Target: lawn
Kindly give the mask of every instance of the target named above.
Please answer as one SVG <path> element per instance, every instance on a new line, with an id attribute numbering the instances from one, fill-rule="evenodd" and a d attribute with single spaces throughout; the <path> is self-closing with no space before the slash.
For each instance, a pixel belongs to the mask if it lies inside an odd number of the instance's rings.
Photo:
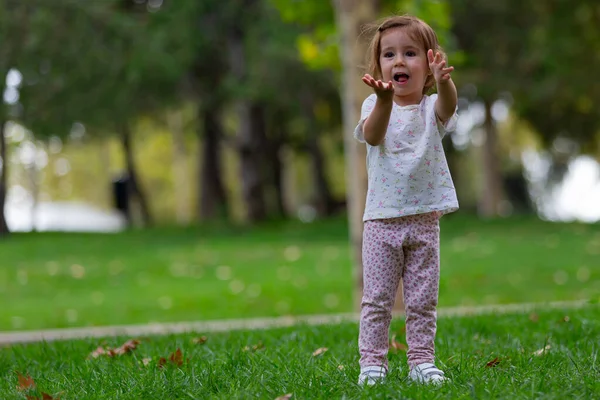
<path id="1" fill-rule="evenodd" d="M 260 331 L 236 331 L 216 334 L 194 334 L 141 338 L 138 347 L 125 355 L 89 357 L 100 346 L 117 347 L 132 338 L 119 338 L 43 343 L 0 348 L 0 391 L 5 399 L 24 399 L 26 395 L 42 397 L 42 392 L 63 399 L 272 399 L 291 393 L 291 399 L 389 399 L 592 399 L 600 397 L 600 367 L 599 358 L 600 306 L 591 305 L 577 310 L 536 311 L 530 314 L 511 314 L 439 319 L 436 347 L 439 365 L 452 381 L 439 388 L 424 387 L 407 382 L 406 354 L 401 350 L 390 353 L 390 372 L 386 384 L 362 389 L 356 383 L 358 371 L 357 323 L 312 327 L 308 326 Z M 391 333 L 397 333 L 397 341 L 403 341 L 402 320 L 393 320 Z M 28 380 L 19 382 L 19 374 Z"/>
<path id="2" fill-rule="evenodd" d="M 0 242 L 0 330 L 12 330 L 140 323 L 349 312 L 352 307 L 352 275 L 346 222 L 343 217 L 309 224 L 297 222 L 277 222 L 254 228 L 219 226 L 184 228 L 159 228 L 115 234 L 34 233 L 15 235 Z M 600 225 L 556 224 L 523 217 L 487 222 L 456 213 L 442 219 L 440 306 L 452 306 L 587 299 L 600 299 Z"/>

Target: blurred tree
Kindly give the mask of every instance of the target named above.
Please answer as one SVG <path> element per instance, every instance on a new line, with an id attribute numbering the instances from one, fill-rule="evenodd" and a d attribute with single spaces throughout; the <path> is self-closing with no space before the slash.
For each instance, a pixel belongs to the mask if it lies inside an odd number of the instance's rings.
<path id="1" fill-rule="evenodd" d="M 600 101 L 600 84 L 597 80 L 589 79 L 600 67 L 600 58 L 596 56 L 600 37 L 600 9 L 594 0 L 582 0 L 576 4 L 563 0 L 548 0 L 530 5 L 537 16 L 529 30 L 527 43 L 529 59 L 525 64 L 523 73 L 536 78 L 529 85 L 516 88 L 514 108 L 519 115 L 531 124 L 541 137 L 545 147 L 560 152 L 560 145 L 555 146 L 557 139 L 572 141 L 575 150 L 595 154 L 598 143 L 598 133 L 600 129 L 600 109 L 593 105 Z M 567 148 L 564 155 L 570 156 Z"/>
<path id="2" fill-rule="evenodd" d="M 448 0 L 454 22 L 452 30 L 465 57 L 457 76 L 462 84 L 473 83 L 477 88 L 477 96 L 483 102 L 485 112 L 483 149 L 480 160 L 483 180 L 479 200 L 479 213 L 485 217 L 492 217 L 500 214 L 505 197 L 499 159 L 497 129 L 492 113 L 492 105 L 502 94 L 525 83 L 517 71 L 527 55 L 522 46 L 524 32 L 526 32 L 533 17 L 529 3 L 515 0 L 501 1 L 497 2 L 466 0 Z"/>
<path id="3" fill-rule="evenodd" d="M 340 37 L 340 59 L 343 66 L 341 83 L 343 111 L 343 126 L 345 150 L 347 189 L 348 187 L 348 208 L 350 227 L 350 238 L 354 256 L 356 285 L 355 290 L 355 307 L 359 308 L 362 292 L 363 282 L 362 259 L 362 222 L 367 190 L 366 149 L 364 145 L 357 142 L 353 136 L 354 129 L 360 118 L 360 112 L 363 101 L 372 91 L 359 79 L 364 73 L 365 58 L 368 53 L 368 38 L 356 34 L 365 30 L 365 23 L 371 23 L 379 17 L 380 10 L 374 2 L 358 2 L 351 0 L 337 0 L 333 2 L 336 12 L 336 21 Z M 402 298 L 398 292 L 395 309 L 403 309 L 403 304 Z"/>
<path id="4" fill-rule="evenodd" d="M 513 109 L 519 117 L 530 123 L 554 157 L 552 180 L 560 180 L 575 149 L 580 147 L 584 150 L 593 151 L 600 128 L 597 107 L 592 106 L 600 97 L 599 84 L 588 79 L 599 66 L 599 59 L 590 55 L 589 49 L 595 48 L 600 38 L 597 27 L 600 13 L 594 0 L 581 1 L 576 4 L 566 0 L 547 0 L 536 2 L 509 0 L 498 2 L 486 2 L 467 0 L 449 0 L 455 22 L 453 29 L 461 49 L 465 51 L 465 64 L 458 73 L 461 83 L 474 83 L 477 87 L 477 96 L 483 100 L 486 113 L 484 125 L 486 134 L 482 161 L 485 180 L 482 189 L 481 214 L 490 216 L 499 212 L 503 197 L 496 129 L 491 113 L 491 105 L 505 93 L 511 93 Z M 563 150 L 553 145 L 558 137 L 574 144 Z"/>
<path id="5" fill-rule="evenodd" d="M 31 28 L 31 11 L 26 4 L 5 0 L 0 0 L 0 7 L 3 11 L 0 15 L 0 38 L 10 38 L 10 40 L 3 39 L 0 43 L 0 93 L 3 97 L 0 103 L 0 155 L 1 159 L 0 188 L 0 236 L 6 236 L 9 232 L 5 216 L 5 205 L 8 186 L 7 188 L 8 166 L 9 168 L 6 134 L 7 123 L 15 111 L 13 105 L 18 97 L 18 88 L 13 86 L 9 87 L 7 82 L 9 70 L 15 68 L 17 60 L 21 59 L 26 51 L 25 46 L 28 32 Z"/>

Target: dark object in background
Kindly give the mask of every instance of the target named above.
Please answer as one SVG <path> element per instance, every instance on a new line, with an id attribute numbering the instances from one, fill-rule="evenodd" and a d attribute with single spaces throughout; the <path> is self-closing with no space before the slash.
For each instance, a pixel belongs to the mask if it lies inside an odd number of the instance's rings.
<path id="1" fill-rule="evenodd" d="M 512 205 L 516 214 L 530 214 L 534 212 L 534 205 L 531 198 L 526 180 L 521 170 L 507 174 L 503 179 L 507 199 Z"/>
<path id="2" fill-rule="evenodd" d="M 129 197 L 129 191 L 130 179 L 127 175 L 123 175 L 113 180 L 112 184 L 113 194 L 113 199 L 115 208 L 121 212 L 126 219 L 127 223 L 131 224 L 130 206 Z"/>

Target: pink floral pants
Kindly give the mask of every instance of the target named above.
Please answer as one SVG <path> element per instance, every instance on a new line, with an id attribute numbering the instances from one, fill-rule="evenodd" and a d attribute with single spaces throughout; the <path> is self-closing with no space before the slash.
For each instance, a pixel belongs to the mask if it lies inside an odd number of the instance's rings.
<path id="1" fill-rule="evenodd" d="M 434 362 L 436 326 L 439 282 L 439 213 L 432 213 L 412 215 L 398 218 L 366 221 L 364 225 L 363 238 L 363 265 L 364 287 L 361 309 L 359 340 L 360 366 L 388 366 L 389 332 L 392 310 L 400 279 L 403 281 L 403 292 L 406 315 L 406 339 L 408 346 L 408 363 L 410 367 L 426 362 Z"/>

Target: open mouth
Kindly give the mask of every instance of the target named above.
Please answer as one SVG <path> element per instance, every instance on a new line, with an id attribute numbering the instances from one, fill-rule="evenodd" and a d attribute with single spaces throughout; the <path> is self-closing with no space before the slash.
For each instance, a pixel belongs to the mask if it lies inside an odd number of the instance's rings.
<path id="1" fill-rule="evenodd" d="M 403 84 L 401 83 L 405 83 L 408 81 L 409 77 L 406 73 L 395 73 L 393 76 L 394 81 Z"/>

